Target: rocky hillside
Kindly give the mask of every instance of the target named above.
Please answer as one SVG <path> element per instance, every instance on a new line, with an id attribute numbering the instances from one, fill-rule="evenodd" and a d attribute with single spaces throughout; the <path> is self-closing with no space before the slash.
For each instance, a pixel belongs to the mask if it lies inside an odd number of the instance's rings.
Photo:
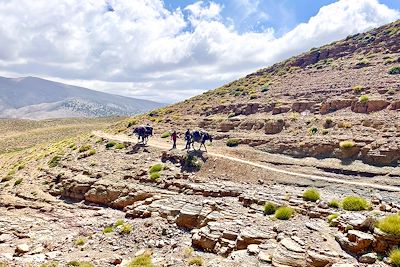
<path id="1" fill-rule="evenodd" d="M 381 190 L 363 182 L 372 178 L 339 175 L 331 176 L 342 180 L 360 181 L 352 186 L 277 173 L 236 161 L 197 151 L 173 151 L 153 145 L 146 146 L 135 144 L 135 140 L 126 136 L 98 134 L 69 139 L 52 145 L 41 145 L 22 152 L 0 157 L 0 257 L 0 267 L 64 267 L 69 266 L 92 267 L 164 267 L 169 266 L 242 267 L 323 267 L 371 266 L 394 267 L 396 258 L 389 253 L 400 244 L 399 188 L 394 186 Z M 240 158 L 251 155 L 253 163 L 264 164 L 265 156 L 251 149 L 231 151 L 228 147 L 209 147 L 229 156 Z M 399 173 L 390 180 L 393 185 L 399 177 Z"/>
<path id="2" fill-rule="evenodd" d="M 50 81 L 34 77 L 29 77 L 12 79 L 0 77 L 0 118 L 13 118 L 36 119 L 83 117 L 129 116 L 149 111 L 150 110 L 164 105 L 155 102 L 109 94 L 83 88 Z"/>
<path id="3" fill-rule="evenodd" d="M 156 124 L 159 132 L 174 129 L 184 131 L 187 127 L 196 128 L 203 128 L 214 133 L 218 139 L 236 138 L 242 144 L 248 144 L 264 151 L 285 154 L 298 157 L 310 156 L 320 158 L 332 157 L 343 159 L 359 159 L 372 165 L 397 165 L 400 158 L 400 37 L 400 20 L 362 34 L 358 34 L 322 47 L 312 49 L 308 52 L 248 75 L 221 87 L 175 105 L 149 113 L 147 117 L 139 118 Z M 124 125 L 117 125 L 118 130 L 123 130 Z"/>

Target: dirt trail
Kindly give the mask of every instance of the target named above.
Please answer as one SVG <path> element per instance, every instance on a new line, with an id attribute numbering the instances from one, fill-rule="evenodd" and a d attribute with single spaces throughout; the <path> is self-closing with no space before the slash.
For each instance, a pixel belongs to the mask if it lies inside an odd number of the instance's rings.
<path id="1" fill-rule="evenodd" d="M 260 168 L 270 171 L 284 174 L 302 178 L 312 180 L 327 181 L 325 182 L 333 183 L 346 184 L 356 186 L 372 188 L 385 191 L 400 192 L 400 187 L 395 186 L 383 185 L 376 184 L 363 182 L 340 179 L 330 177 L 326 177 L 317 175 L 312 175 L 301 173 L 284 170 L 251 161 L 230 156 L 217 153 L 214 148 L 208 148 L 208 155 L 219 158 L 222 158 L 241 163 Z M 99 137 L 118 141 L 123 142 L 137 142 L 137 138 L 132 138 L 128 136 L 124 135 L 114 135 L 99 131 L 95 131 L 92 133 Z M 170 144 L 162 143 L 154 139 L 150 139 L 147 145 L 158 148 L 163 149 L 169 149 L 171 148 Z"/>

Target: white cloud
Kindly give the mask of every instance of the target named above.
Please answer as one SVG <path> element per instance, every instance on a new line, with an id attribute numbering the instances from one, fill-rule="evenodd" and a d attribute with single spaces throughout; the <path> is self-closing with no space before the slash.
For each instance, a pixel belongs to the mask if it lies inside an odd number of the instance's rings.
<path id="1" fill-rule="evenodd" d="M 184 8 L 173 11 L 168 11 L 161 0 L 112 0 L 105 2 L 98 0 L 55 0 L 51 1 L 39 0 L 0 0 L 0 75 L 36 75 L 100 90 L 162 101 L 173 101 L 182 99 L 218 85 L 306 50 L 395 20 L 400 18 L 399 12 L 390 9 L 376 0 L 342 0 L 324 7 L 306 23 L 301 24 L 280 38 L 275 38 L 273 28 L 260 33 L 251 32 L 238 33 L 231 24 L 227 25 L 221 15 L 222 6 L 214 2 L 197 2 Z M 113 8 L 114 12 L 108 12 L 107 3 Z"/>
<path id="2" fill-rule="evenodd" d="M 195 26 L 202 21 L 206 20 L 219 19 L 222 8 L 220 5 L 214 2 L 210 2 L 206 3 L 203 1 L 199 1 L 187 6 L 184 10 L 186 10 L 190 12 L 191 13 L 189 18 L 193 26 Z"/>
<path id="3" fill-rule="evenodd" d="M 249 17 L 249 16 L 256 15 L 257 19 L 261 19 L 265 20 L 269 18 L 268 14 L 260 10 L 260 5 L 261 1 L 259 0 L 233 0 L 237 7 L 237 10 L 242 10 L 240 11 L 244 14 L 242 16 L 242 20 L 243 20 Z"/>

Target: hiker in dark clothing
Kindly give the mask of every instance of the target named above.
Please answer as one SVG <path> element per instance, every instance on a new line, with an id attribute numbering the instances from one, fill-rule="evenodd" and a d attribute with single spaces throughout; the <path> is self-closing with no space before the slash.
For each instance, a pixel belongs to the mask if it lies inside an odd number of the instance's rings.
<path id="1" fill-rule="evenodd" d="M 176 131 L 174 131 L 171 136 L 172 142 L 173 140 L 173 145 L 172 149 L 176 149 L 177 134 Z"/>
<path id="2" fill-rule="evenodd" d="M 187 131 L 185 133 L 185 138 L 186 144 L 185 149 L 190 149 L 191 141 L 192 137 L 191 139 L 192 136 L 191 133 L 189 129 L 187 129 Z"/>

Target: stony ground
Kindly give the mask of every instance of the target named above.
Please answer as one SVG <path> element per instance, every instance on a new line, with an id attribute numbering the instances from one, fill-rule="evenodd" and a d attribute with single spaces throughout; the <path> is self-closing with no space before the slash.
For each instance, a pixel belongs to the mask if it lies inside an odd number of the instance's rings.
<path id="1" fill-rule="evenodd" d="M 223 142 L 216 142 L 208 149 L 210 153 L 192 151 L 188 153 L 198 159 L 188 165 L 186 150 L 166 150 L 170 145 L 163 139 L 151 140 L 148 146 L 137 145 L 128 137 L 115 136 L 115 146 L 106 148 L 110 140 L 93 135 L 57 147 L 64 151 L 58 163 L 51 168 L 48 163 L 58 152 L 53 151 L 46 157 L 27 164 L 23 169 L 17 170 L 10 180 L 1 183 L 0 203 L 0 261 L 10 266 L 39 266 L 57 261 L 61 267 L 72 261 L 90 262 L 96 266 L 126 266 L 137 255 L 151 255 L 154 266 L 188 266 L 200 261 L 203 266 L 328 266 L 348 263 L 352 266 L 389 266 L 385 254 L 389 248 L 391 238 L 375 229 L 370 221 L 398 211 L 400 207 L 398 191 L 381 190 L 363 185 L 357 186 L 293 176 L 222 158 L 214 157 L 212 151 L 219 151 L 229 156 L 257 163 L 288 162 L 287 159 L 276 156 L 272 159 L 248 146 L 227 149 Z M 311 160 L 289 166 L 282 164 L 277 166 L 283 170 L 301 171 L 306 174 L 312 169 L 314 175 L 328 174 L 332 178 L 365 183 L 371 181 L 369 177 L 328 173 L 316 168 L 316 163 Z M 371 211 L 349 212 L 328 207 L 327 202 L 333 199 L 340 199 L 350 195 L 364 196 L 371 204 Z M 264 215 L 263 204 L 270 201 L 293 208 L 296 212 L 290 220 L 278 220 L 272 215 Z M 323 199 L 318 202 L 305 201 L 302 197 L 302 192 L 310 186 L 317 187 Z M 150 168 L 158 163 L 163 165 L 159 178 L 151 179 Z M 332 214 L 340 214 L 339 218 L 328 224 L 327 217 Z M 396 178 L 387 177 L 387 184 L 396 188 Z M 19 161 L 27 155 L 21 155 L 12 160 Z M 86 145 L 90 145 L 86 151 L 78 152 Z M 370 173 L 382 169 L 371 167 Z M 389 171 L 395 175 L 397 169 L 393 168 Z M 200 163 L 202 168 L 196 169 L 196 163 Z"/>

